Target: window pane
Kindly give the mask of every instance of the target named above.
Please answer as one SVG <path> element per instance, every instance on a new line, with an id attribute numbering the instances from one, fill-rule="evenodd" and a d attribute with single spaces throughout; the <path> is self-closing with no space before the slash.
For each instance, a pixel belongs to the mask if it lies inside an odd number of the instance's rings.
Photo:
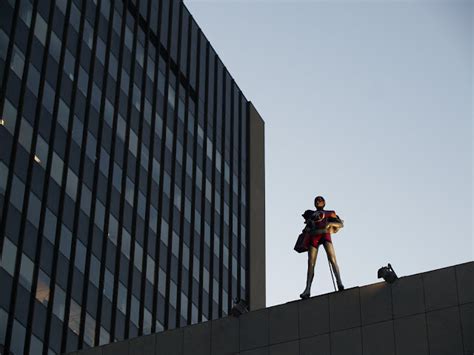
<path id="1" fill-rule="evenodd" d="M 63 290 L 57 285 L 56 284 L 55 291 L 53 307 L 53 313 L 61 320 L 65 319 L 64 318 L 65 300 L 65 294 Z"/>
<path id="2" fill-rule="evenodd" d="M 8 238 L 4 238 L 4 244 L 2 254 L 2 256 L 0 260 L 0 266 L 4 269 L 13 277 L 14 273 L 15 264 L 17 248 Z"/>
<path id="3" fill-rule="evenodd" d="M 71 300 L 70 310 L 69 317 L 69 327 L 74 333 L 79 334 L 80 321 L 81 307 L 73 300 Z"/>
<path id="4" fill-rule="evenodd" d="M 49 289 L 50 278 L 41 270 L 39 270 L 37 287 L 36 292 L 36 299 L 44 305 L 47 306 L 48 302 L 49 302 L 50 288 Z"/>
<path id="5" fill-rule="evenodd" d="M 22 285 L 30 292 L 31 288 L 33 272 L 34 265 L 32 261 L 24 254 L 22 254 L 21 266 L 20 271 L 20 276 L 19 280 Z"/>
<path id="6" fill-rule="evenodd" d="M 94 344 L 95 330 L 96 324 L 95 319 L 90 316 L 89 313 L 86 313 L 85 321 L 85 325 L 84 340 L 88 345 L 93 346 Z"/>
<path id="7" fill-rule="evenodd" d="M 63 225 L 61 227 L 60 252 L 68 259 L 70 258 L 72 235 L 68 228 Z"/>
<path id="8" fill-rule="evenodd" d="M 13 354 L 23 354 L 24 342 L 26 329 L 16 320 L 14 320 L 13 325 L 13 329 L 11 339 L 11 349 L 10 349 Z"/>
<path id="9" fill-rule="evenodd" d="M 84 245 L 81 241 L 77 240 L 76 250 L 75 263 L 76 267 L 83 273 L 85 272 L 86 251 L 86 249 Z"/>

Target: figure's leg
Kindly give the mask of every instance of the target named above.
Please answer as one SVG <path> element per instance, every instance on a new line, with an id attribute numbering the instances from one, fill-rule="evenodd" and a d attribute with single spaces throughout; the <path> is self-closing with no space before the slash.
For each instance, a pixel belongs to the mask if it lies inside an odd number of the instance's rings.
<path id="1" fill-rule="evenodd" d="M 312 247 L 314 246 L 309 246 L 308 253 L 308 263 L 307 276 L 306 287 L 302 294 L 300 294 L 300 297 L 304 299 L 305 298 L 309 298 L 310 294 L 311 285 L 314 277 L 314 269 L 316 262 L 318 252 L 318 248 Z"/>
<path id="2" fill-rule="evenodd" d="M 342 283 L 340 275 L 340 271 L 337 263 L 335 251 L 332 243 L 330 242 L 324 242 L 324 247 L 326 251 L 328 259 L 332 266 L 337 282 L 338 287 L 339 291 L 344 289 L 344 287 Z"/>

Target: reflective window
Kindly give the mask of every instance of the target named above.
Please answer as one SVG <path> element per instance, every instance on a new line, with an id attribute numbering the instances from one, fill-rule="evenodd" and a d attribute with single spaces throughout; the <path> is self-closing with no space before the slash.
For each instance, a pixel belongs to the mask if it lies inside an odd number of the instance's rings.
<path id="1" fill-rule="evenodd" d="M 131 237 L 127 230 L 124 228 L 122 228 L 122 243 L 121 250 L 124 255 L 128 258 L 130 258 L 130 251 L 131 241 Z"/>
<path id="2" fill-rule="evenodd" d="M 38 158 L 43 166 L 47 167 L 48 155 L 49 146 L 48 144 L 39 134 L 37 137 L 36 147 L 35 150 L 35 154 Z"/>
<path id="3" fill-rule="evenodd" d="M 19 13 L 20 17 L 23 21 L 27 27 L 29 27 L 31 23 L 32 15 L 32 4 L 29 2 L 31 1 L 21 1 L 20 4 L 20 9 Z"/>
<path id="4" fill-rule="evenodd" d="M 66 14 L 67 6 L 67 0 L 59 0 L 61 1 L 57 1 L 57 6 L 61 13 L 64 15 Z"/>
<path id="5" fill-rule="evenodd" d="M 176 283 L 172 280 L 170 280 L 170 304 L 174 307 L 176 307 L 177 297 L 177 287 Z"/>
<path id="6" fill-rule="evenodd" d="M 39 226 L 39 222 L 41 209 L 41 204 L 40 200 L 36 197 L 34 193 L 30 192 L 29 200 L 27 217 L 30 222 L 35 226 L 37 227 Z"/>
<path id="7" fill-rule="evenodd" d="M 47 307 L 49 301 L 50 291 L 49 285 L 50 283 L 50 278 L 40 269 L 38 274 L 38 278 L 36 292 L 36 299 L 45 306 Z"/>
<path id="8" fill-rule="evenodd" d="M 127 25 L 125 28 L 125 44 L 127 48 L 131 51 L 132 51 L 133 41 L 133 34 L 129 27 Z"/>
<path id="9" fill-rule="evenodd" d="M 59 184 L 57 185 L 61 185 L 62 176 L 64 164 L 60 157 L 54 152 L 53 151 L 52 160 L 51 173 L 51 177 Z"/>
<path id="10" fill-rule="evenodd" d="M 64 320 L 65 300 L 65 293 L 56 283 L 53 305 L 53 312 L 60 320 Z"/>
<path id="11" fill-rule="evenodd" d="M 72 137 L 75 142 L 80 146 L 82 146 L 82 142 L 83 130 L 84 128 L 82 123 L 79 118 L 75 115 L 73 119 L 73 124 Z"/>
<path id="12" fill-rule="evenodd" d="M 145 308 L 144 311 L 143 330 L 144 335 L 147 335 L 151 333 L 152 321 L 152 316 L 150 312 Z"/>
<path id="13" fill-rule="evenodd" d="M 153 159 L 152 176 L 153 180 L 158 184 L 159 184 L 160 178 L 160 164 L 154 157 Z"/>
<path id="14" fill-rule="evenodd" d="M 111 214 L 109 216 L 109 231 L 108 236 L 114 245 L 117 245 L 118 229 L 118 222 L 116 218 Z"/>
<path id="15" fill-rule="evenodd" d="M 172 152 L 173 144 L 173 135 L 172 131 L 168 128 L 166 128 L 166 146 L 170 152 L 171 150 Z"/>
<path id="16" fill-rule="evenodd" d="M 106 150 L 102 147 L 101 146 L 100 165 L 100 169 L 102 173 L 106 176 L 108 176 L 109 172 L 109 163 L 110 157 Z"/>
<path id="17" fill-rule="evenodd" d="M 0 266 L 4 269 L 13 277 L 14 273 L 15 265 L 16 258 L 17 248 L 8 238 L 5 238 L 3 247 L 2 256 L 0 260 Z"/>
<path id="18" fill-rule="evenodd" d="M 128 202 L 132 207 L 134 203 L 134 194 L 135 186 L 131 179 L 127 177 L 126 180 L 126 191 L 125 197 Z"/>
<path id="19" fill-rule="evenodd" d="M 30 152 L 31 143 L 33 134 L 33 127 L 32 127 L 25 118 L 21 122 L 20 132 L 19 139 L 20 144 L 24 147 L 27 152 Z"/>
<path id="20" fill-rule="evenodd" d="M 86 312 L 85 322 L 84 333 L 84 342 L 89 345 L 92 346 L 94 345 L 94 341 L 95 333 L 96 322 L 95 319 Z"/>
<path id="21" fill-rule="evenodd" d="M 13 50 L 12 57 L 10 67 L 16 74 L 21 80 L 23 76 L 24 67 L 25 63 L 25 59 L 23 54 L 20 50 L 16 45 L 13 46 Z"/>
<path id="22" fill-rule="evenodd" d="M 104 287 L 103 291 L 105 296 L 111 301 L 112 301 L 113 293 L 113 285 L 114 281 L 112 273 L 107 269 L 105 269 L 104 280 Z"/>
<path id="23" fill-rule="evenodd" d="M 34 96 L 38 97 L 38 92 L 40 81 L 40 74 L 37 69 L 36 69 L 32 63 L 30 63 L 29 67 L 27 83 L 28 88 L 30 89 Z"/>
<path id="24" fill-rule="evenodd" d="M 155 267 L 155 263 L 153 259 L 148 255 L 147 256 L 146 277 L 151 284 L 153 285 L 154 283 Z"/>
<path id="25" fill-rule="evenodd" d="M 93 161 L 91 162 L 95 162 L 96 158 L 97 141 L 93 135 L 89 130 L 87 136 L 86 149 L 86 153 L 88 157 Z"/>
<path id="26" fill-rule="evenodd" d="M 0 162 L 0 194 L 5 194 L 7 182 L 8 172 L 9 170 L 7 166 L 1 161 Z"/>
<path id="27" fill-rule="evenodd" d="M 77 32 L 79 32 L 79 30 L 81 14 L 79 10 L 74 3 L 75 2 L 71 2 L 70 18 L 70 22 L 72 26 L 76 31 Z"/>
<path id="28" fill-rule="evenodd" d="M 174 196 L 174 204 L 175 206 L 178 210 L 179 212 L 181 209 L 181 191 L 179 187 L 175 183 Z"/>
<path id="29" fill-rule="evenodd" d="M 96 200 L 96 203 L 95 208 L 96 206 L 95 215 L 95 224 L 102 230 L 104 229 L 105 213 L 105 206 L 98 200 Z"/>
<path id="30" fill-rule="evenodd" d="M 85 21 L 84 23 L 83 34 L 83 40 L 89 48 L 90 49 L 92 50 L 93 38 L 94 37 L 93 30 L 92 26 L 90 25 L 88 21 Z"/>
<path id="31" fill-rule="evenodd" d="M 120 193 L 121 189 L 122 171 L 122 170 L 119 165 L 115 162 L 114 161 L 113 177 L 113 181 L 112 179 L 113 185 Z"/>
<path id="32" fill-rule="evenodd" d="M 63 69 L 66 75 L 68 75 L 69 79 L 72 81 L 74 81 L 74 71 L 75 59 L 68 49 L 66 49 L 64 59 L 64 65 Z"/>
<path id="33" fill-rule="evenodd" d="M 131 315 L 131 320 L 137 327 L 139 324 L 139 317 L 140 305 L 138 299 L 134 296 L 132 294 L 131 299 L 131 312 L 130 317 Z"/>
<path id="34" fill-rule="evenodd" d="M 190 254 L 188 246 L 185 244 L 183 244 L 183 257 L 182 255 L 183 260 L 183 264 L 186 269 L 189 269 L 190 258 Z"/>
<path id="35" fill-rule="evenodd" d="M 72 299 L 71 300 L 69 316 L 69 327 L 74 333 L 79 334 L 80 322 L 81 306 L 78 304 Z"/>
<path id="36" fill-rule="evenodd" d="M 158 288 L 158 289 L 162 296 L 166 295 L 165 294 L 166 288 L 166 282 L 167 276 L 161 268 L 159 268 Z"/>
<path id="37" fill-rule="evenodd" d="M 118 289 L 117 308 L 124 314 L 126 314 L 126 304 L 127 290 L 124 285 L 120 282 L 119 283 Z"/>
<path id="38" fill-rule="evenodd" d="M 177 259 L 179 256 L 179 238 L 177 234 L 173 231 L 172 234 L 172 239 L 173 237 L 172 244 L 172 252 Z"/>
<path id="39" fill-rule="evenodd" d="M 138 111 L 139 110 L 140 110 L 141 95 L 141 91 L 136 84 L 133 84 L 133 89 L 132 87 L 133 93 L 132 91 L 133 99 L 133 103 Z"/>
<path id="40" fill-rule="evenodd" d="M 62 44 L 61 40 L 59 38 L 53 30 L 51 33 L 50 41 L 50 45 L 49 49 L 51 56 L 55 59 L 57 63 L 59 63 Z"/>
<path id="41" fill-rule="evenodd" d="M 129 148 L 132 153 L 135 157 L 137 156 L 138 140 L 138 138 L 136 134 L 135 134 L 133 130 L 130 130 L 130 134 L 129 139 L 130 137 L 129 144 Z"/>
<path id="42" fill-rule="evenodd" d="M 88 187 L 84 184 L 82 185 L 81 198 L 81 202 L 80 206 L 82 210 L 87 215 L 89 215 L 91 206 L 92 198 L 92 193 Z"/>
<path id="43" fill-rule="evenodd" d="M 127 95 L 128 93 L 129 86 L 130 82 L 130 78 L 125 68 L 122 68 L 121 73 L 122 76 L 120 86 L 124 94 Z"/>
<path id="44" fill-rule="evenodd" d="M 140 272 L 142 271 L 143 253 L 143 249 L 138 242 L 135 242 L 134 259 L 134 263 L 136 267 Z"/>
<path id="45" fill-rule="evenodd" d="M 66 191 L 73 201 L 76 201 L 76 198 L 78 186 L 78 178 L 74 172 L 70 169 L 68 167 L 67 172 Z"/>
<path id="46" fill-rule="evenodd" d="M 75 265 L 83 274 L 85 272 L 86 252 L 86 248 L 83 243 L 79 240 L 77 240 L 76 245 Z"/>
<path id="47" fill-rule="evenodd" d="M 164 220 L 162 220 L 161 223 L 161 238 L 160 238 L 163 243 L 167 246 L 168 244 L 168 232 L 169 228 L 168 223 Z"/>
<path id="48" fill-rule="evenodd" d="M 81 67 L 83 66 L 79 66 L 79 72 L 78 79 L 79 77 L 78 83 L 78 87 L 82 93 L 86 96 L 87 94 L 88 76 L 87 72 Z"/>
<path id="49" fill-rule="evenodd" d="M 41 42 L 43 46 L 46 46 L 47 27 L 47 23 L 45 21 L 39 13 L 37 13 L 35 25 L 34 33 L 37 39 Z"/>
<path id="50" fill-rule="evenodd" d="M 56 230 L 57 217 L 53 214 L 49 208 L 46 208 L 45 219 L 44 228 L 43 233 L 52 244 L 54 244 L 55 240 Z"/>
<path id="51" fill-rule="evenodd" d="M 68 127 L 69 117 L 69 108 L 64 101 L 60 98 L 59 101 L 58 113 L 57 120 L 58 118 L 58 122 L 67 132 Z"/>
<path id="52" fill-rule="evenodd" d="M 170 196 L 171 182 L 171 178 L 167 172 L 165 170 L 164 174 L 163 187 L 163 192 L 168 196 Z"/>
<path id="53" fill-rule="evenodd" d="M 173 88 L 170 83 L 170 85 L 168 87 L 168 102 L 170 106 L 174 109 L 175 105 L 175 92 Z"/>
<path id="54" fill-rule="evenodd" d="M 96 56 L 103 66 L 104 64 L 105 66 L 105 58 L 106 48 L 105 44 L 100 37 L 97 37 L 96 54 Z"/>
<path id="55" fill-rule="evenodd" d="M 138 195 L 138 200 L 137 211 L 140 216 L 144 219 L 145 219 L 146 205 L 146 198 L 139 190 Z"/>
<path id="56" fill-rule="evenodd" d="M 0 309 L 0 343 L 4 343 L 5 341 L 5 335 L 7 327 L 8 315 L 1 307 Z"/>
<path id="57" fill-rule="evenodd" d="M 118 62 L 117 60 L 113 54 L 110 54 L 109 57 L 109 70 L 108 68 L 109 73 L 114 79 L 115 81 L 117 78 Z"/>
<path id="58" fill-rule="evenodd" d="M 61 230 L 60 249 L 61 253 L 68 259 L 69 259 L 70 255 L 72 239 L 72 235 L 68 228 L 65 225 L 61 225 Z"/>
<path id="59" fill-rule="evenodd" d="M 157 231 L 157 222 L 158 216 L 157 211 L 154 207 L 150 205 L 150 211 L 149 222 L 149 226 L 155 234 Z"/>
<path id="60" fill-rule="evenodd" d="M 187 297 L 182 291 L 181 294 L 181 317 L 182 317 L 186 319 L 187 317 L 188 297 L 187 299 Z"/>
<path id="61" fill-rule="evenodd" d="M 99 345 L 101 345 L 108 344 L 110 341 L 110 334 L 102 327 L 100 327 L 99 341 Z"/>
<path id="62" fill-rule="evenodd" d="M 10 349 L 13 354 L 23 354 L 24 345 L 25 337 L 26 330 L 24 326 L 15 319 L 13 322 L 13 326 L 11 338 L 11 347 Z"/>
<path id="63" fill-rule="evenodd" d="M 100 267 L 100 261 L 93 255 L 91 255 L 90 269 L 89 278 L 90 276 L 90 281 L 97 287 L 99 287 Z"/>
<path id="64" fill-rule="evenodd" d="M 43 342 L 40 341 L 36 336 L 32 335 L 31 337 L 30 346 L 30 354 L 38 354 L 42 353 L 43 346 Z"/>
<path id="65" fill-rule="evenodd" d="M 4 121 L 4 127 L 9 131 L 11 135 L 14 135 L 15 128 L 17 115 L 17 111 L 16 109 L 6 97 L 4 105 L 4 109 L 2 118 Z"/>
<path id="66" fill-rule="evenodd" d="M 23 207 L 23 201 L 25 189 L 25 186 L 22 181 L 15 176 L 14 174 L 13 178 L 10 197 L 10 202 L 20 211 L 22 211 Z"/>

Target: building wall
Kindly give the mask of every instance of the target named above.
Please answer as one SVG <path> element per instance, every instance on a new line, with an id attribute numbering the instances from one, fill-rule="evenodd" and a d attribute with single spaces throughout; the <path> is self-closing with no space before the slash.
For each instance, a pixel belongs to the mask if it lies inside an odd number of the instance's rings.
<path id="1" fill-rule="evenodd" d="M 412 355 L 465 355 L 474 353 L 474 262 L 401 278 L 391 285 L 383 282 L 319 296 L 247 313 L 238 318 L 230 317 L 161 333 L 78 353 L 74 355 L 130 355 L 134 354 L 151 355 L 171 354 L 178 355 L 240 354 L 245 355 L 320 355 Z"/>
<path id="2" fill-rule="evenodd" d="M 265 161 L 264 148 L 265 144 L 264 133 L 264 122 L 251 102 L 248 106 L 249 116 L 249 125 L 250 155 L 249 159 L 250 163 L 249 186 L 250 193 L 249 220 L 250 235 L 249 244 L 249 261 L 250 289 L 249 302 L 250 310 L 265 308 L 266 296 L 266 292 L 265 233 Z"/>
<path id="3" fill-rule="evenodd" d="M 234 298 L 250 299 L 249 255 L 250 156 L 248 102 L 181 0 L 5 0 L 0 3 L 0 142 L 0 256 L 0 344 L 15 353 L 61 353 L 218 318 L 227 315 Z"/>

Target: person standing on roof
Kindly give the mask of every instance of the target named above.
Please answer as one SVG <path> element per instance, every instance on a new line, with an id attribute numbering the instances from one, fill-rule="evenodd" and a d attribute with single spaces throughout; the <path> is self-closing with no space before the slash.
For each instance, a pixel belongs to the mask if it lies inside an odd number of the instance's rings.
<path id="1" fill-rule="evenodd" d="M 302 233 L 306 233 L 305 241 L 308 245 L 308 263 L 306 287 L 300 297 L 303 299 L 309 298 L 311 286 L 314 276 L 314 269 L 316 262 L 319 246 L 323 245 L 335 275 L 339 291 L 344 289 L 341 279 L 339 267 L 337 263 L 335 252 L 331 237 L 331 233 L 336 233 L 339 229 L 343 227 L 343 221 L 336 215 L 335 211 L 325 210 L 325 199 L 321 196 L 317 196 L 314 201 L 316 211 L 309 210 L 304 213 L 306 227 Z"/>

